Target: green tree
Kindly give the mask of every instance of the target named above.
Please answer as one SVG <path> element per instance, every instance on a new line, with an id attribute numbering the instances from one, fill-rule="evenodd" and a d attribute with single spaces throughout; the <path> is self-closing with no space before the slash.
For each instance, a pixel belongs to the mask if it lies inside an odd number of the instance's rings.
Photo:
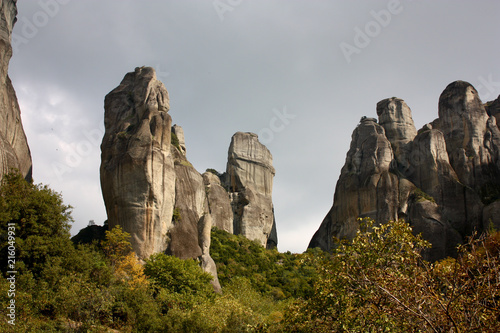
<path id="1" fill-rule="evenodd" d="M 162 253 L 158 253 L 150 257 L 145 264 L 145 275 L 152 281 L 153 287 L 157 290 L 164 289 L 174 293 L 193 294 L 202 294 L 207 295 L 213 293 L 213 288 L 210 283 L 212 277 L 210 274 L 203 271 L 196 261 L 191 259 L 183 260 L 176 257 L 167 255 Z"/>
<path id="2" fill-rule="evenodd" d="M 131 237 L 129 233 L 125 232 L 120 225 L 116 225 L 112 230 L 105 230 L 105 240 L 101 241 L 101 246 L 104 253 L 110 261 L 113 266 L 119 261 L 124 258 L 132 252 L 132 247 L 130 241 Z"/>
<path id="3" fill-rule="evenodd" d="M 421 331 L 428 332 L 497 332 L 500 327 L 498 320 L 500 312 L 500 273 L 499 269 L 500 235 L 494 234 L 470 240 L 468 244 L 460 248 L 459 259 L 449 259 L 433 264 L 423 261 L 420 255 L 421 250 L 430 245 L 419 236 L 413 235 L 411 227 L 403 221 L 393 221 L 377 226 L 374 221 L 366 219 L 352 242 L 339 244 L 328 264 L 318 268 L 321 276 L 315 286 L 315 293 L 310 299 L 297 302 L 286 311 L 281 330 L 289 332 L 385 331 L 396 332 Z"/>
<path id="4" fill-rule="evenodd" d="M 19 173 L 15 172 L 4 175 L 0 188 L 0 223 L 2 236 L 0 240 L 1 266 L 4 273 L 7 269 L 7 258 L 9 242 L 8 226 L 13 227 L 14 234 L 10 244 L 15 246 L 16 269 L 20 271 L 31 270 L 35 275 L 39 274 L 43 266 L 50 257 L 63 256 L 74 249 L 70 239 L 71 206 L 65 205 L 60 194 L 55 192 L 46 186 L 28 183 Z"/>

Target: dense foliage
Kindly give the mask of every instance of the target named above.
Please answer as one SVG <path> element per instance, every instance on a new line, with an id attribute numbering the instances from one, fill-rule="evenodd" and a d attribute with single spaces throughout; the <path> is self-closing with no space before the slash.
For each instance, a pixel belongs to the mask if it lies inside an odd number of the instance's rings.
<path id="1" fill-rule="evenodd" d="M 210 284 L 211 276 L 203 272 L 196 260 L 183 260 L 163 254 L 156 254 L 143 263 L 138 260 L 130 246 L 130 235 L 118 227 L 105 232 L 105 238 L 98 244 L 74 244 L 69 239 L 70 207 L 64 204 L 60 195 L 45 186 L 29 183 L 15 173 L 4 177 L 0 189 L 0 212 L 2 271 L 0 302 L 0 332 L 370 332 L 374 331 L 399 332 L 496 332 L 500 330 L 500 233 L 494 231 L 473 238 L 459 249 L 460 257 L 431 264 L 422 260 L 419 252 L 429 244 L 412 234 L 410 226 L 402 221 L 392 221 L 381 226 L 367 219 L 353 242 L 342 242 L 331 255 L 313 249 L 303 254 L 280 253 L 275 250 L 266 250 L 254 242 L 216 229 L 212 230 L 212 256 L 217 263 L 223 294 L 215 294 Z M 12 298 L 6 292 L 11 286 L 6 273 L 14 268 L 6 266 L 9 246 L 8 226 L 14 226 L 16 254 L 15 327 L 7 322 L 7 306 Z"/>
<path id="2" fill-rule="evenodd" d="M 376 331 L 399 332 L 417 331 L 432 332 L 498 332 L 500 328 L 500 233 L 493 232 L 486 236 L 471 239 L 468 244 L 460 247 L 459 259 L 446 259 L 433 264 L 423 261 L 419 251 L 430 245 L 418 236 L 414 236 L 410 226 L 403 221 L 394 221 L 378 226 L 372 220 L 366 220 L 353 242 L 340 244 L 328 265 L 321 268 L 321 277 L 315 287 L 315 295 L 308 300 L 299 301 L 287 311 L 283 325 L 286 332 L 343 332 Z"/>
<path id="3" fill-rule="evenodd" d="M 318 275 L 315 267 L 322 260 L 326 260 L 326 254 L 318 250 L 310 250 L 304 254 L 280 253 L 275 249 L 267 250 L 255 241 L 251 241 L 240 235 L 233 235 L 213 227 L 210 253 L 217 265 L 218 276 L 222 286 L 226 285 L 236 277 L 246 277 L 255 289 L 262 293 L 271 294 L 277 299 L 282 299 L 292 297 L 309 297 L 313 291 L 313 285 Z"/>

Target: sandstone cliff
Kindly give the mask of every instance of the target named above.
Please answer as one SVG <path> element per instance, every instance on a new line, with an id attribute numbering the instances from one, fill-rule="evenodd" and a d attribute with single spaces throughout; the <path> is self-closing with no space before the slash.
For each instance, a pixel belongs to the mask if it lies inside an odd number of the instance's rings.
<path id="1" fill-rule="evenodd" d="M 385 99 L 377 104 L 378 119 L 364 117 L 353 133 L 351 145 L 335 189 L 334 204 L 311 241 L 309 247 L 319 247 L 327 251 L 335 246 L 334 238 L 352 238 L 358 227 L 357 217 L 370 217 L 381 223 L 393 219 L 404 218 L 412 225 L 416 233 L 420 233 L 433 244 L 426 256 L 430 261 L 456 254 L 456 246 L 475 231 L 482 231 L 492 223 L 498 228 L 500 224 L 500 203 L 500 166 L 499 162 L 500 134 L 496 121 L 496 102 L 488 103 L 489 111 L 485 109 L 473 86 L 463 81 L 457 81 L 450 84 L 439 97 L 439 118 L 416 132 L 410 109 L 403 100 L 396 98 Z"/>
<path id="2" fill-rule="evenodd" d="M 8 66 L 12 53 L 11 39 L 13 26 L 16 20 L 17 10 L 15 1 L 9 0 L 7 1 L 2 1 L 0 7 L 0 181 L 4 174 L 8 172 L 13 168 L 18 169 L 26 179 L 31 179 L 32 169 L 32 164 L 30 152 L 25 134 L 22 125 L 20 111 L 16 95 L 8 74 Z"/>

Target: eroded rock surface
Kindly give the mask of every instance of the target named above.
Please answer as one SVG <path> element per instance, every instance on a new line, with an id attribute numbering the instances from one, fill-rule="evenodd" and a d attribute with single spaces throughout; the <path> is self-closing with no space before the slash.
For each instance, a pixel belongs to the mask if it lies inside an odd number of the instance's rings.
<path id="1" fill-rule="evenodd" d="M 12 53 L 12 47 L 11 43 L 12 35 L 12 31 L 17 15 L 16 1 L 9 0 L 1 1 L 0 8 L 0 181 L 4 174 L 10 171 L 14 168 L 19 170 L 26 179 L 31 179 L 32 171 L 32 162 L 29 148 L 26 136 L 21 121 L 21 114 L 14 88 L 8 75 L 8 66 Z"/>
<path id="2" fill-rule="evenodd" d="M 403 100 L 396 98 L 385 99 L 377 104 L 378 120 L 364 117 L 353 133 L 350 147 L 336 187 L 333 206 L 308 246 L 331 250 L 335 245 L 334 239 L 352 238 L 358 227 L 356 218 L 369 216 L 381 224 L 392 219 L 404 218 L 412 225 L 416 233 L 421 233 L 434 246 L 424 255 L 430 260 L 456 255 L 456 246 L 476 231 L 480 232 L 486 229 L 488 224 L 500 225 L 500 215 L 496 214 L 500 197 L 500 133 L 496 121 L 496 101 L 487 104 L 488 112 L 473 86 L 466 82 L 456 81 L 446 87 L 439 99 L 439 118 L 416 132 L 410 109 Z"/>

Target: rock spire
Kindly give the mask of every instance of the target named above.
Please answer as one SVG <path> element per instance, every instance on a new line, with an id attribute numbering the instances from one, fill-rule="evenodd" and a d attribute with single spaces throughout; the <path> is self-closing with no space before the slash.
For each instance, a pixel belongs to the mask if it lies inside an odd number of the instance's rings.
<path id="1" fill-rule="evenodd" d="M 393 219 L 404 218 L 412 225 L 415 232 L 421 233 L 433 246 L 425 255 L 429 260 L 435 260 L 456 254 L 456 246 L 476 231 L 483 231 L 491 224 L 500 227 L 500 170 L 499 156 L 500 148 L 500 132 L 495 119 L 497 101 L 487 103 L 489 110 L 485 108 L 473 86 L 467 82 L 456 81 L 446 87 L 439 99 L 439 118 L 417 132 L 413 123 L 410 109 L 403 100 L 396 98 L 385 99 L 377 104 L 378 120 L 364 117 L 353 133 L 351 145 L 336 186 L 333 205 L 310 242 L 309 247 L 318 247 L 330 251 L 335 245 L 334 239 L 353 238 L 358 227 L 357 217 L 370 217 L 381 223 Z"/>

